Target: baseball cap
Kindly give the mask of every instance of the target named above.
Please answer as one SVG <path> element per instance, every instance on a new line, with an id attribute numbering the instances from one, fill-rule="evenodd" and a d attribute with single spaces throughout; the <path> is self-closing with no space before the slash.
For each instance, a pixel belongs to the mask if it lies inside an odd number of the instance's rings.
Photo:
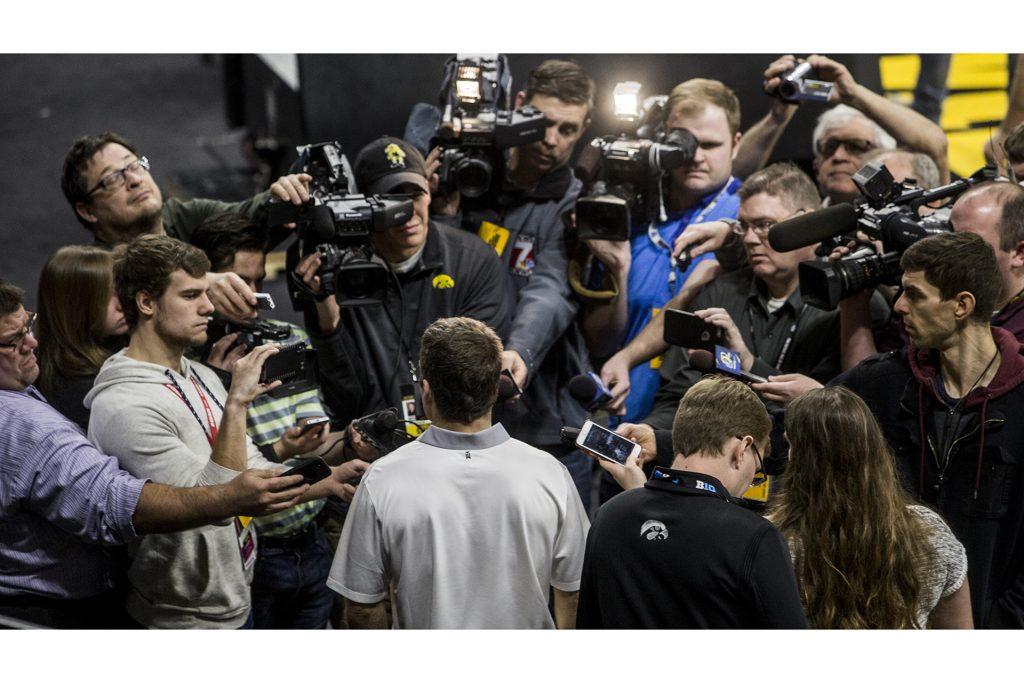
<path id="1" fill-rule="evenodd" d="M 358 153 L 354 166 L 354 173 L 357 186 L 363 194 L 385 194 L 391 192 L 398 186 L 404 183 L 414 184 L 429 193 L 429 187 L 425 162 L 420 152 L 407 142 L 398 138 L 384 136 L 368 144 Z"/>

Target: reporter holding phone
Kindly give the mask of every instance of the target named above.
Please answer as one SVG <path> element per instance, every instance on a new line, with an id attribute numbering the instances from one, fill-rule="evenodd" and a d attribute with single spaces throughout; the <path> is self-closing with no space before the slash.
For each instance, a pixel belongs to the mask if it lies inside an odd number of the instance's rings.
<path id="1" fill-rule="evenodd" d="M 278 386 L 258 383 L 264 360 L 278 350 L 272 345 L 261 346 L 235 362 L 230 391 L 226 391 L 213 371 L 184 357 L 184 349 L 205 343 L 207 318 L 214 309 L 207 295 L 210 262 L 201 250 L 165 236 L 144 235 L 116 251 L 114 271 L 115 286 L 130 330 L 130 346 L 106 360 L 85 403 L 91 409 L 89 437 L 98 448 L 116 457 L 127 472 L 162 483 L 184 486 L 223 482 L 247 466 L 282 469 L 262 456 L 245 432 L 246 412 L 253 400 Z M 130 616 L 142 625 L 153 628 L 239 628 L 252 624 L 250 586 L 258 541 L 250 517 L 237 517 L 188 532 L 152 535 L 129 545 L 131 560 L 128 576 L 131 587 L 125 604 Z M 301 500 L 310 500 L 330 494 L 351 495 L 344 482 L 362 471 L 363 465 L 355 461 L 334 469 L 332 476 L 310 488 Z"/>
<path id="2" fill-rule="evenodd" d="M 788 549 L 782 535 L 765 518 L 732 502 L 763 475 L 763 458 L 768 456 L 771 421 L 764 406 L 753 391 L 737 380 L 712 377 L 697 382 L 680 402 L 673 425 L 674 460 L 671 468 L 658 467 L 647 483 L 617 496 L 600 507 L 587 541 L 577 617 L 577 628 L 803 628 L 807 626 Z M 635 471 L 635 457 L 625 467 Z"/>

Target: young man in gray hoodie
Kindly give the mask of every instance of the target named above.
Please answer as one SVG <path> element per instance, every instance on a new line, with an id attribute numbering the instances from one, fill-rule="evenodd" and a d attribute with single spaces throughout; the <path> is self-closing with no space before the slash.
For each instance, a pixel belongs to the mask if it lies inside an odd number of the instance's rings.
<path id="1" fill-rule="evenodd" d="M 187 348 L 205 343 L 207 316 L 214 310 L 207 295 L 209 261 L 200 250 L 167 236 L 145 235 L 118 250 L 115 265 L 115 287 L 131 331 L 130 344 L 106 361 L 84 403 L 92 410 L 88 436 L 98 448 L 118 458 L 121 467 L 135 475 L 170 485 L 222 484 L 247 467 L 281 468 L 264 459 L 245 432 L 246 408 L 253 399 L 278 385 L 258 383 L 264 360 L 277 351 L 271 344 L 259 347 L 235 363 L 231 390 L 227 392 L 211 369 L 182 357 Z M 155 628 L 238 628 L 250 625 L 250 585 L 257 540 L 251 518 L 237 517 L 190 531 L 150 536 L 130 544 L 131 564 L 127 573 L 131 586 L 126 605 L 129 614 L 142 625 Z M 332 476 L 311 487 L 302 501 L 333 494 L 350 500 L 355 489 L 345 481 L 361 474 L 367 464 L 355 460 L 333 469 Z"/>

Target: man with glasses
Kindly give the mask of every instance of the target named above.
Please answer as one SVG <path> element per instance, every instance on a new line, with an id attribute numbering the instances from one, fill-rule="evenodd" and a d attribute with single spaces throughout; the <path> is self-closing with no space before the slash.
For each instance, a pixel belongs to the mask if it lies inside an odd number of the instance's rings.
<path id="1" fill-rule="evenodd" d="M 852 176 L 863 164 L 863 155 L 874 149 L 893 149 L 899 147 L 926 154 L 932 158 L 939 169 L 942 182 L 948 182 L 947 139 L 941 128 L 924 116 L 857 83 L 845 66 L 822 55 L 810 55 L 807 60 L 815 70 L 815 78 L 836 84 L 829 100 L 838 104 L 820 116 L 812 137 L 812 143 L 817 183 L 822 196 L 831 204 L 851 201 L 861 195 L 852 181 Z M 775 146 L 797 109 L 797 104 L 785 102 L 776 96 L 783 75 L 799 63 L 793 55 L 785 55 L 773 62 L 764 73 L 764 90 L 772 99 L 769 113 L 745 133 L 738 150 L 735 164 L 739 176 L 750 174 L 766 164 Z"/>
<path id="2" fill-rule="evenodd" d="M 102 547 L 124 544 L 143 534 L 177 532 L 213 523 L 236 514 L 260 515 L 289 508 L 306 489 L 300 477 L 275 477 L 273 472 L 252 470 L 222 479 L 222 484 L 182 489 L 137 479 L 119 468 L 115 459 L 95 450 L 77 426 L 49 405 L 33 385 L 40 371 L 34 352 L 38 344 L 32 331 L 35 314 L 24 310 L 22 290 L 0 280 L 0 615 L 31 623 L 60 628 L 128 627 L 130 623 L 123 609 L 123 593 L 116 579 L 120 573 L 112 556 Z"/>
<path id="3" fill-rule="evenodd" d="M 150 172 L 151 162 L 128 141 L 115 133 L 108 132 L 97 136 L 85 136 L 75 139 L 62 164 L 61 188 L 78 221 L 93 234 L 96 242 L 108 246 L 126 243 L 142 234 L 165 234 L 189 243 L 194 232 L 207 217 L 228 212 L 241 213 L 252 219 L 270 198 L 299 204 L 308 200 L 308 184 L 311 178 L 304 174 L 282 176 L 268 190 L 242 202 L 228 203 L 207 199 L 180 200 L 174 197 L 165 201 L 158 186 Z M 256 314 L 254 293 L 236 274 L 211 274 L 207 275 L 210 283 L 210 298 L 217 310 L 237 319 L 252 319 Z M 272 236 L 271 245 L 288 235 L 282 230 Z"/>
<path id="4" fill-rule="evenodd" d="M 721 345 L 738 352 L 743 371 L 779 381 L 789 380 L 794 373 L 805 377 L 808 387 L 828 380 L 840 372 L 839 311 L 825 311 L 806 305 L 799 292 L 798 263 L 815 259 L 815 244 L 789 252 L 777 252 L 767 243 L 767 234 L 773 224 L 818 207 L 817 192 L 811 179 L 792 163 L 782 161 L 752 175 L 740 189 L 739 220 L 732 223 L 737 236 L 741 240 L 748 262 L 746 267 L 719 276 L 694 298 L 689 309 L 706 322 L 721 329 L 724 335 Z M 654 409 L 642 421 L 657 428 L 669 428 L 679 400 L 700 378 L 700 372 L 689 367 L 687 351 L 673 346 L 665 354 L 661 369 L 662 385 L 656 396 Z M 801 393 L 801 383 L 789 383 L 787 390 Z M 783 397 L 763 394 L 767 400 L 779 401 Z M 659 338 L 660 350 L 668 347 Z"/>
<path id="5" fill-rule="evenodd" d="M 672 424 L 673 461 L 670 467 L 657 467 L 648 482 L 632 462 L 612 473 L 627 491 L 601 506 L 588 536 L 577 615 L 577 628 L 807 628 L 788 547 L 780 533 L 765 519 L 733 501 L 764 475 L 762 456 L 769 454 L 771 421 L 764 406 L 754 392 L 737 380 L 714 377 L 697 382 L 679 403 Z M 634 476 L 618 476 L 628 471 Z"/>

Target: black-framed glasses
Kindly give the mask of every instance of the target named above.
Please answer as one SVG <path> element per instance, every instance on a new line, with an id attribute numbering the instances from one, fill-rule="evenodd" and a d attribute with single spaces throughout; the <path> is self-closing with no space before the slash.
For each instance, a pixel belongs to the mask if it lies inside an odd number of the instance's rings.
<path id="1" fill-rule="evenodd" d="M 749 486 L 754 487 L 762 485 L 767 481 L 767 475 L 764 469 L 764 460 L 769 454 L 768 450 L 763 458 L 755 442 L 752 439 L 751 444 L 755 457 L 756 463 L 755 473 Z M 737 434 L 735 438 L 742 440 L 746 438 Z"/>
<path id="2" fill-rule="evenodd" d="M 832 157 L 840 146 L 844 146 L 850 154 L 862 155 L 874 149 L 875 145 L 874 142 L 857 138 L 847 138 L 833 137 L 818 141 L 817 150 L 819 155 L 823 158 Z"/>
<path id="3" fill-rule="evenodd" d="M 93 188 L 86 193 L 86 197 L 90 196 L 100 189 L 111 191 L 122 186 L 126 183 L 126 174 L 131 173 L 135 174 L 142 170 L 149 172 L 150 168 L 150 162 L 144 155 L 131 162 L 122 168 L 111 172 L 102 177 Z"/>
<path id="4" fill-rule="evenodd" d="M 731 223 L 733 233 L 740 238 L 744 238 L 748 230 L 753 230 L 756 236 L 763 241 L 767 236 L 771 228 L 780 222 L 787 220 L 806 211 L 802 209 L 779 220 L 765 219 L 748 223 L 742 220 L 738 220 Z"/>
<path id="5" fill-rule="evenodd" d="M 8 348 L 17 350 L 21 347 L 27 337 L 32 331 L 37 317 L 36 313 L 26 311 L 28 319 L 21 331 L 17 333 L 8 342 L 0 342 L 0 348 Z"/>

